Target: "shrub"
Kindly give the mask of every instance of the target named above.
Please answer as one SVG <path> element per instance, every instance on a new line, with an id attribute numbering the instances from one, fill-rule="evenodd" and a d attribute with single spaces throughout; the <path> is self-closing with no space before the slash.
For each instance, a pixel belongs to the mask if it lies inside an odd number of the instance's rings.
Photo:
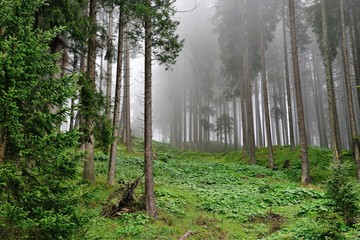
<path id="1" fill-rule="evenodd" d="M 359 201 L 359 194 L 355 190 L 355 184 L 352 180 L 349 175 L 349 171 L 350 167 L 348 163 L 343 163 L 336 161 L 330 166 L 331 175 L 327 181 L 326 186 L 326 195 L 330 202 L 329 205 L 334 211 L 340 214 L 347 224 L 351 224 L 355 223 L 356 218 L 359 216 L 360 210 L 358 203 Z"/>

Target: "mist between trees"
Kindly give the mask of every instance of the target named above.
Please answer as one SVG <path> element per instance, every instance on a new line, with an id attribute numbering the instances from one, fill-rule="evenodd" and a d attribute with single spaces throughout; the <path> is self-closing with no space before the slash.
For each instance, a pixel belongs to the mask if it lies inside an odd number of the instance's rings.
<path id="1" fill-rule="evenodd" d="M 178 14 L 180 21 L 179 33 L 186 41 L 178 60 L 172 71 L 165 72 L 158 70 L 156 74 L 157 84 L 155 103 L 155 127 L 159 133 L 156 137 L 180 148 L 206 151 L 235 150 L 243 149 L 244 154 L 249 154 L 250 162 L 255 163 L 254 148 L 269 146 L 276 145 L 298 145 L 302 143 L 304 148 L 309 145 L 335 149 L 338 153 L 345 149 L 358 149 L 357 136 L 359 128 L 359 51 L 360 41 L 358 37 L 359 26 L 358 13 L 360 5 L 359 1 L 344 1 L 342 12 L 339 0 L 309 1 L 294 1 L 294 21 L 291 25 L 291 13 L 288 1 L 213 0 L 200 2 L 194 11 Z M 190 9 L 194 5 L 194 1 L 179 1 L 180 9 Z M 296 71 L 299 71 L 299 86 L 296 88 Z M 293 64 L 293 58 L 297 59 L 299 70 Z M 296 99 L 296 93 L 301 87 L 300 98 Z M 299 107 L 303 109 L 303 116 L 299 117 Z M 303 119 L 303 134 L 299 130 Z"/>

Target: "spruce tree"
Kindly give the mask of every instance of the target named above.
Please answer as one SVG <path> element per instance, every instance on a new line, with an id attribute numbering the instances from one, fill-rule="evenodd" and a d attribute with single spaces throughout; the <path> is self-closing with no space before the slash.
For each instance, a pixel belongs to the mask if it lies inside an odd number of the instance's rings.
<path id="1" fill-rule="evenodd" d="M 79 139 L 79 134 L 75 131 L 63 133 L 58 130 L 60 123 L 64 121 L 68 111 L 65 104 L 76 92 L 76 82 L 74 76 L 65 76 L 61 78 L 54 78 L 58 69 L 56 63 L 60 56 L 52 53 L 49 43 L 61 32 L 61 28 L 42 30 L 36 27 L 36 14 L 46 1 L 40 0 L 27 1 L 23 0 L 13 0 L 9 1 L 0 1 L 0 25 L 3 30 L 0 37 L 0 126 L 1 138 L 6 140 L 1 142 L 3 151 L 0 169 L 0 233 L 1 239 L 68 239 L 74 236 L 83 222 L 83 218 L 77 213 L 77 199 L 73 193 L 73 188 L 69 181 L 76 177 L 76 154 L 70 154 Z M 57 111 L 51 111 L 55 107 Z"/>

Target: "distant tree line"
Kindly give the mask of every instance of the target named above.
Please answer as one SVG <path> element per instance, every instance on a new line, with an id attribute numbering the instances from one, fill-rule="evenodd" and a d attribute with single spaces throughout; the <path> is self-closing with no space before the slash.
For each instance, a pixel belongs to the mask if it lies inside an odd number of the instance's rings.
<path id="1" fill-rule="evenodd" d="M 168 92 L 170 103 L 161 105 L 162 113 L 166 111 L 172 115 L 159 114 L 158 126 L 165 136 L 169 136 L 170 142 L 179 148 L 210 151 L 217 148 L 222 144 L 224 150 L 235 150 L 241 147 L 244 155 L 248 157 L 250 163 L 256 164 L 255 148 L 267 146 L 269 150 L 269 167 L 273 168 L 277 164 L 272 153 L 272 145 L 290 145 L 293 150 L 297 144 L 301 146 L 302 182 L 307 185 L 310 180 L 307 151 L 308 145 L 319 146 L 333 149 L 333 156 L 340 156 L 342 150 L 351 149 L 357 166 L 357 175 L 360 180 L 360 168 L 358 139 L 359 123 L 359 55 L 359 20 L 360 2 L 355 0 L 344 1 L 340 0 L 291 1 L 287 0 L 240 0 L 219 0 L 212 3 L 200 5 L 197 13 L 212 19 L 213 29 L 207 27 L 207 20 L 191 21 L 191 15 L 182 21 L 184 25 L 180 30 L 188 40 L 173 73 L 163 74 L 167 79 L 175 79 L 162 88 Z M 217 33 L 217 42 L 212 35 L 212 31 Z"/>

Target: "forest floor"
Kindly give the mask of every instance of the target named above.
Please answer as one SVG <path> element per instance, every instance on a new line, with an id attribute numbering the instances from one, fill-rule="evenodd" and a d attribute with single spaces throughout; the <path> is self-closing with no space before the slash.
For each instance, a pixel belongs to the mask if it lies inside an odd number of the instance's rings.
<path id="1" fill-rule="evenodd" d="M 310 158 L 312 182 L 310 186 L 304 187 L 299 184 L 300 168 L 299 150 L 290 151 L 289 147 L 275 147 L 275 158 L 277 170 L 266 169 L 267 149 L 257 149 L 257 155 L 258 165 L 248 165 L 243 155 L 240 151 L 224 153 L 201 153 L 186 151 L 179 151 L 166 144 L 155 143 L 154 148 L 157 157 L 154 161 L 156 198 L 158 212 L 158 216 L 156 220 L 148 218 L 144 211 L 138 210 L 142 208 L 144 183 L 141 181 L 135 192 L 135 203 L 115 218 L 106 218 L 101 215 L 102 210 L 107 201 L 109 195 L 126 183 L 134 182 L 143 172 L 143 160 L 140 143 L 135 143 L 135 153 L 129 154 L 120 146 L 119 151 L 119 157 L 117 163 L 117 179 L 120 184 L 114 187 L 105 187 L 108 161 L 107 156 L 98 151 L 96 155 L 97 186 L 93 187 L 83 187 L 84 210 L 91 213 L 90 220 L 84 239 L 100 240 L 123 239 L 149 240 L 156 239 L 237 239 L 334 239 L 322 237 L 323 231 L 331 232 L 333 227 L 339 229 L 339 221 L 320 222 L 316 213 L 325 207 L 325 195 L 322 189 L 323 184 L 329 174 L 328 167 L 331 161 L 331 153 L 328 149 L 316 148 L 310 148 Z M 360 225 L 356 225 L 352 228 L 344 226 L 342 236 L 346 239 L 360 239 Z M 345 161 L 350 161 L 351 157 L 345 155 Z"/>

